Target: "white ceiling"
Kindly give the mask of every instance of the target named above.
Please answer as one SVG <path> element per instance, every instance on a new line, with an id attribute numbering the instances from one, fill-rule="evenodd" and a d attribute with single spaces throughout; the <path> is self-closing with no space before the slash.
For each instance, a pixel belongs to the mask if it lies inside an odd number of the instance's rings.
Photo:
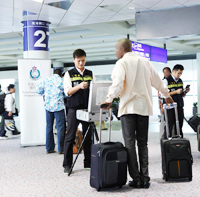
<path id="1" fill-rule="evenodd" d="M 128 33 L 131 40 L 136 41 L 135 32 L 135 13 L 139 11 L 155 10 L 193 6 L 196 5 L 200 5 L 200 0 L 68 0 L 66 1 L 56 0 L 0 0 L 0 14 L 1 18 L 0 23 L 0 67 L 8 67 L 17 66 L 17 59 L 23 58 L 23 40 L 22 25 L 21 21 L 29 19 L 42 20 L 50 21 L 50 58 L 54 61 L 60 61 L 65 63 L 72 62 L 72 54 L 75 49 L 80 48 L 84 49 L 87 54 L 87 61 L 94 61 L 111 60 L 116 59 L 115 52 L 115 44 L 118 39 L 126 37 Z M 154 40 L 146 40 L 143 43 L 159 47 L 162 47 L 165 42 L 166 44 L 168 52 L 168 56 L 177 55 L 184 55 L 195 54 L 200 51 L 200 36 L 196 36 Z M 58 6 L 71 1 L 72 3 L 68 10 L 48 5 L 48 3 L 57 3 Z M 23 17 L 23 11 L 35 13 L 35 15 L 27 16 Z M 136 9 L 129 9 L 134 7 Z"/>

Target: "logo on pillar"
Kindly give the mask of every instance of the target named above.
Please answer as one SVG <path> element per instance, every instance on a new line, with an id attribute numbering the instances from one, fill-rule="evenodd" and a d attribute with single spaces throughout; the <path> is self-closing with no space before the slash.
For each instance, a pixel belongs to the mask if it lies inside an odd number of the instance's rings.
<path id="1" fill-rule="evenodd" d="M 33 66 L 35 67 L 32 67 L 32 70 L 30 71 L 30 75 L 33 80 L 38 80 L 40 77 L 40 71 L 36 68 L 38 67 Z"/>

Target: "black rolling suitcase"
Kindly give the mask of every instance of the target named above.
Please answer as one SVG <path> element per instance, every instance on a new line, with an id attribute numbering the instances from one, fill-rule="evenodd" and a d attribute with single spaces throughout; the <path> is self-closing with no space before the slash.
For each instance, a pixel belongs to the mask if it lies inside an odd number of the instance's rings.
<path id="1" fill-rule="evenodd" d="M 200 125 L 198 125 L 197 130 L 197 138 L 198 150 L 200 153 Z"/>
<path id="2" fill-rule="evenodd" d="M 186 121 L 191 127 L 195 132 L 197 132 L 197 128 L 200 123 L 200 117 L 197 115 L 192 116 L 188 121 L 184 116 L 184 118 Z"/>
<path id="3" fill-rule="evenodd" d="M 97 192 L 104 188 L 121 187 L 126 184 L 127 178 L 127 153 L 126 149 L 121 142 L 110 142 L 111 126 L 111 108 L 110 111 L 109 134 L 109 141 L 105 143 L 101 143 L 101 121 L 102 109 L 100 109 L 100 143 L 92 145 L 91 156 L 91 164 L 90 179 L 90 183 L 91 187 L 96 188 Z"/>
<path id="4" fill-rule="evenodd" d="M 167 139 L 161 139 L 161 143 L 162 161 L 162 168 L 163 178 L 165 181 L 172 180 L 186 179 L 187 178 L 190 182 L 192 179 L 192 167 L 193 159 L 192 159 L 190 143 L 188 139 L 180 137 L 180 131 L 178 118 L 177 105 L 175 102 L 174 105 L 176 121 L 176 129 L 177 127 L 178 136 L 177 136 L 170 138 L 168 137 L 169 133 L 169 128 L 167 114 L 166 103 L 164 106 L 166 125 Z"/>

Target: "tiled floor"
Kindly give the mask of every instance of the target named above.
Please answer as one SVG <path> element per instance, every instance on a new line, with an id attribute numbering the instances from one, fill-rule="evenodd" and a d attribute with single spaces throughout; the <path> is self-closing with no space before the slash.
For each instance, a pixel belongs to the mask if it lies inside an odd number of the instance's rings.
<path id="1" fill-rule="evenodd" d="M 190 197 L 199 197 L 200 179 L 200 153 L 197 149 L 197 144 L 196 135 L 189 126 L 185 122 L 183 130 L 185 137 L 189 138 L 191 142 L 192 152 L 194 160 L 193 169 L 193 182 L 166 182 L 162 179 L 161 168 L 161 162 L 159 138 L 159 124 L 157 120 L 150 122 L 149 129 L 149 171 L 151 179 L 151 187 L 148 189 L 133 189 L 126 185 L 120 189 L 118 188 L 98 192 L 89 186 L 89 177 L 90 171 L 83 169 L 83 154 L 80 155 L 74 168 L 74 171 L 70 177 L 63 173 L 62 163 L 63 159 L 63 155 L 58 155 L 58 153 L 50 154 L 46 154 L 45 147 L 43 146 L 20 148 L 20 138 L 12 138 L 8 140 L 0 140 L 0 196 L 7 197 L 28 197 L 32 196 L 37 197 L 85 197 L 120 196 L 124 197 L 129 196 L 141 196 L 139 197 L 147 196 L 152 197 L 161 196 L 165 196 L 169 197 L 173 196 Z M 112 141 L 119 141 L 123 142 L 120 125 L 120 122 L 112 122 Z M 103 130 L 103 140 L 106 141 L 108 132 Z"/>

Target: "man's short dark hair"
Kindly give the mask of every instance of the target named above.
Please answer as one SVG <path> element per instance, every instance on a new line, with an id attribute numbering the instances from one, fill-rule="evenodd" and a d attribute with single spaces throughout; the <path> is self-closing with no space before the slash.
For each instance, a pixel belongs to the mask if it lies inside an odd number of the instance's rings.
<path id="1" fill-rule="evenodd" d="M 163 69 L 163 73 L 165 69 L 169 69 L 168 70 L 171 74 L 171 69 L 168 67 L 164 67 Z"/>
<path id="2" fill-rule="evenodd" d="M 85 56 L 86 58 L 86 52 L 84 50 L 80 49 L 76 49 L 73 53 L 73 57 L 75 60 L 76 56 L 77 58 Z"/>
<path id="3" fill-rule="evenodd" d="M 13 88 L 16 86 L 14 84 L 9 84 L 8 88 L 8 92 L 11 88 Z"/>
<path id="4" fill-rule="evenodd" d="M 54 72 L 54 74 L 58 74 L 61 78 L 62 74 L 62 70 L 60 69 L 55 69 Z"/>
<path id="5" fill-rule="evenodd" d="M 182 72 L 184 69 L 184 67 L 180 64 L 176 64 L 173 68 L 173 70 L 178 71 L 180 69 Z"/>
<path id="6" fill-rule="evenodd" d="M 129 39 L 125 38 L 118 40 L 117 44 L 118 43 L 122 44 L 120 45 L 123 46 L 126 52 L 132 52 L 132 43 Z"/>

